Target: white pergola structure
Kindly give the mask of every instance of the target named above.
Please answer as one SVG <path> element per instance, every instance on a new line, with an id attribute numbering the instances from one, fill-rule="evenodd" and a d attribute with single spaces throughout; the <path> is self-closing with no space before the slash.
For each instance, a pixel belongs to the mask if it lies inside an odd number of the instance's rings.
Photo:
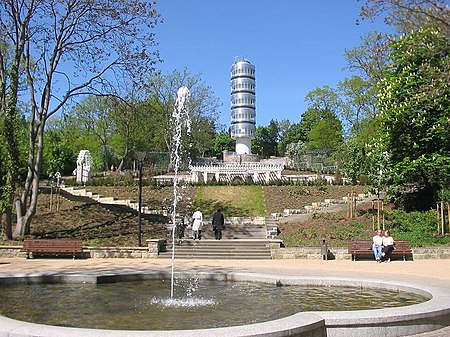
<path id="1" fill-rule="evenodd" d="M 246 181 L 251 178 L 254 183 L 268 183 L 272 181 L 281 180 L 282 178 L 282 171 L 285 164 L 277 163 L 245 162 L 247 163 L 224 163 L 220 164 L 198 165 L 199 166 L 192 165 L 190 166 L 191 176 L 191 180 L 194 184 L 200 182 L 207 183 L 213 180 L 217 182 L 223 182 L 230 183 L 239 180 Z"/>

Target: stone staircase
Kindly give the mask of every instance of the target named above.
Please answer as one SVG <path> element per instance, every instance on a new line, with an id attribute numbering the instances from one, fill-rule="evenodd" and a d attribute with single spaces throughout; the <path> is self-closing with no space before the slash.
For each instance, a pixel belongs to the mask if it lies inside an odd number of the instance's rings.
<path id="1" fill-rule="evenodd" d="M 270 242 L 267 238 L 267 230 L 266 219 L 263 217 L 243 218 L 233 217 L 225 217 L 225 229 L 222 233 L 222 240 L 215 240 L 212 228 L 211 219 L 204 219 L 204 224 L 202 230 L 202 240 L 192 240 L 192 230 L 186 227 L 184 238 L 175 240 L 175 258 L 187 259 L 271 259 L 271 255 Z M 160 253 L 159 258 L 172 258 L 172 239 L 169 233 L 167 247 L 165 252 Z"/>
<path id="2" fill-rule="evenodd" d="M 272 259 L 271 255 L 270 242 L 267 238 L 267 227 L 265 217 L 243 218 L 227 217 L 225 220 L 225 229 L 222 233 L 222 240 L 215 240 L 212 228 L 211 219 L 206 218 L 203 222 L 202 235 L 202 240 L 192 240 L 192 229 L 186 228 L 183 239 L 175 239 L 175 257 L 178 259 Z M 172 239 L 169 234 L 166 252 L 160 253 L 159 258 L 172 258 Z"/>
<path id="3" fill-rule="evenodd" d="M 113 197 L 104 196 L 87 190 L 83 188 L 71 187 L 63 187 L 62 190 L 75 196 L 87 197 L 99 203 L 113 205 L 118 205 L 125 206 L 137 211 L 139 206 L 138 201 L 120 199 Z M 167 216 L 167 211 L 163 210 L 155 210 L 143 205 L 141 209 L 142 214 L 147 214 L 156 215 Z"/>
<path id="4" fill-rule="evenodd" d="M 222 233 L 223 235 L 223 239 L 233 240 L 240 239 L 252 239 L 267 240 L 267 231 L 264 217 L 251 217 L 247 218 L 235 217 L 225 217 L 225 229 Z M 204 222 L 202 230 L 202 239 L 214 239 L 214 233 L 212 227 L 212 220 L 209 218 L 204 218 Z M 185 238 L 193 238 L 192 230 L 186 227 L 185 234 Z"/>
<path id="5" fill-rule="evenodd" d="M 268 240 L 250 239 L 226 239 L 218 240 L 204 239 L 200 240 L 184 239 L 175 241 L 175 258 L 178 259 L 271 259 L 271 250 Z M 172 243 L 168 243 L 166 251 L 159 254 L 158 258 L 172 258 Z"/>

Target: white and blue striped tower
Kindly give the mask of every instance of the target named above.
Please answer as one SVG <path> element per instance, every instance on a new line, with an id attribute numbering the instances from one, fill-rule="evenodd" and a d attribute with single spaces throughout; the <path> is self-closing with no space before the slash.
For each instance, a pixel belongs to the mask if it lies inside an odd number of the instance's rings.
<path id="1" fill-rule="evenodd" d="M 255 73 L 255 66 L 245 59 L 237 58 L 231 69 L 231 136 L 236 142 L 236 155 L 251 154 L 251 141 L 255 138 L 256 122 Z"/>

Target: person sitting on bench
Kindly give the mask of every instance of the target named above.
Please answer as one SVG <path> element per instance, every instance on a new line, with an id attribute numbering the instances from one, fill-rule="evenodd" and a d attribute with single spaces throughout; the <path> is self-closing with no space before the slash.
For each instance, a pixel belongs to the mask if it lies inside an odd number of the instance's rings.
<path id="1" fill-rule="evenodd" d="M 382 230 L 380 229 L 378 229 L 375 236 L 373 236 L 372 250 L 373 250 L 374 255 L 375 259 L 377 262 L 381 262 L 382 253 L 383 243 L 383 237 Z"/>
<path id="2" fill-rule="evenodd" d="M 382 261 L 390 261 L 390 257 L 392 252 L 395 248 L 395 243 L 393 238 L 388 230 L 386 230 L 383 237 L 382 244 L 383 245 L 382 252 Z"/>

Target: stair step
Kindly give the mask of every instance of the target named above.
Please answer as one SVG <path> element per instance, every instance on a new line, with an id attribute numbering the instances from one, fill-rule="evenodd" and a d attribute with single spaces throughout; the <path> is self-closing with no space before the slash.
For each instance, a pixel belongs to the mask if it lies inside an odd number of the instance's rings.
<path id="1" fill-rule="evenodd" d="M 175 244 L 175 259 L 187 259 L 191 258 L 198 259 L 271 259 L 271 253 L 268 241 L 264 239 L 260 240 L 255 239 L 219 240 L 212 239 L 198 240 L 187 239 L 180 242 L 178 240 Z M 172 243 L 168 243 L 165 252 L 160 253 L 159 258 L 171 258 L 173 246 Z"/>
<path id="2" fill-rule="evenodd" d="M 268 260 L 266 259 L 271 259 L 271 255 L 265 256 L 250 256 L 252 257 L 241 255 L 232 256 L 228 255 L 221 256 L 211 255 L 213 254 L 209 255 L 177 255 L 176 254 L 175 259 L 227 259 L 231 260 L 232 259 L 250 259 L 254 260 L 258 259 L 262 260 L 263 259 Z M 166 259 L 171 258 L 171 255 L 159 255 L 158 258 L 164 258 L 162 259 L 168 258 Z"/>
<path id="3" fill-rule="evenodd" d="M 181 243 L 176 241 L 175 246 L 178 247 L 219 247 L 217 248 L 226 247 L 267 247 L 269 241 L 265 240 L 254 240 L 255 242 L 250 241 L 252 240 L 242 240 L 242 241 L 238 239 L 234 240 L 199 240 L 195 241 L 190 239 L 188 240 L 183 240 Z M 168 246 L 172 246 L 172 242 L 168 242 Z"/>
<path id="4" fill-rule="evenodd" d="M 248 250 L 244 249 L 240 250 L 211 250 L 207 249 L 191 250 L 179 250 L 175 249 L 175 254 L 180 254 L 180 255 L 184 253 L 190 254 L 194 254 L 198 253 L 203 254 L 227 255 L 238 255 L 242 254 L 247 255 L 257 255 L 261 254 L 264 255 L 264 254 L 269 251 L 267 249 L 259 250 Z"/>
<path id="5" fill-rule="evenodd" d="M 215 249 L 175 249 L 175 253 L 177 254 L 190 253 L 188 254 L 195 253 L 203 253 L 220 254 L 218 255 L 227 254 L 250 254 L 248 255 L 257 254 L 264 254 L 270 250 L 266 249 L 223 249 L 219 250 Z M 171 249 L 167 251 L 172 251 Z"/>

